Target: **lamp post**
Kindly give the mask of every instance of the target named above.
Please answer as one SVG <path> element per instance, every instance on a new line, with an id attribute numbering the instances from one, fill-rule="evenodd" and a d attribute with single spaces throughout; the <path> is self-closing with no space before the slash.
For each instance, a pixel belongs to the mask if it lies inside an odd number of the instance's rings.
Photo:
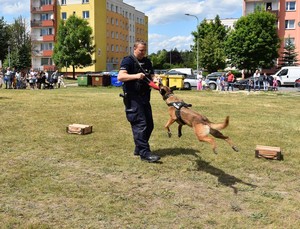
<path id="1" fill-rule="evenodd" d="M 10 68 L 10 45 L 8 45 L 8 62 Z"/>
<path id="2" fill-rule="evenodd" d="M 198 34 L 199 36 L 198 31 L 199 20 L 198 17 L 196 15 L 186 14 L 184 15 L 189 16 L 191 16 L 196 18 L 197 20 L 197 35 L 196 39 L 197 47 L 197 56 L 196 54 L 197 58 L 197 75 L 199 72 L 199 47 L 198 36 L 199 38 Z"/>

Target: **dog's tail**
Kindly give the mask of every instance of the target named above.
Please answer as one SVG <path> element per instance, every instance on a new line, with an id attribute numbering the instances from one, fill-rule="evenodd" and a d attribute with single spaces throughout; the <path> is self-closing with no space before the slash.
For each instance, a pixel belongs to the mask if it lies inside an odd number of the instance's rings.
<path id="1" fill-rule="evenodd" d="M 212 123 L 210 124 L 211 128 L 218 130 L 221 130 L 225 128 L 229 125 L 229 117 L 228 115 L 223 123 Z"/>

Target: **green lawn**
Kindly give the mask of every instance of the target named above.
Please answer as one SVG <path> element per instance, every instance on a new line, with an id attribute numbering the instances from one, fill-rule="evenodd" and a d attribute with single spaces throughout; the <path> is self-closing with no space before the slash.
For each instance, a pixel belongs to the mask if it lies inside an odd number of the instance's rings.
<path id="1" fill-rule="evenodd" d="M 174 135 L 169 139 L 163 127 L 168 119 L 167 106 L 157 91 L 152 91 L 152 104 L 155 126 L 150 142 L 153 152 L 161 156 L 161 163 L 152 164 L 142 161 L 133 155 L 133 143 L 131 129 L 125 117 L 123 103 L 119 96 L 120 88 L 88 87 L 69 87 L 53 90 L 10 90 L 0 89 L 0 145 L 1 149 L 0 170 L 0 228 L 271 228 L 300 228 L 300 157 L 299 153 L 300 127 L 299 93 L 259 92 L 248 94 L 244 92 L 175 91 L 185 102 L 193 104 L 193 109 L 207 116 L 211 121 L 221 122 L 230 114 L 230 126 L 221 132 L 230 136 L 241 151 L 237 154 L 223 140 L 217 140 L 219 155 L 214 155 L 209 144 L 198 142 L 191 128 L 184 126 L 182 138 L 177 137 L 177 123 L 170 127 Z M 284 157 L 283 161 L 260 159 L 254 157 L 255 145 L 281 146 Z M 66 133 L 66 127 L 73 123 L 93 125 L 93 133 L 88 135 L 74 135 Z"/>

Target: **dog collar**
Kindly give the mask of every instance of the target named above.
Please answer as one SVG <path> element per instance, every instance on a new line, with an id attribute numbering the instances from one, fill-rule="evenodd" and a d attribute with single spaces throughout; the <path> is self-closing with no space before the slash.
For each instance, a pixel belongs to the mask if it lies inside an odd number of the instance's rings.
<path id="1" fill-rule="evenodd" d="M 175 95 L 171 93 L 163 96 L 163 100 L 167 100 L 169 97 Z"/>

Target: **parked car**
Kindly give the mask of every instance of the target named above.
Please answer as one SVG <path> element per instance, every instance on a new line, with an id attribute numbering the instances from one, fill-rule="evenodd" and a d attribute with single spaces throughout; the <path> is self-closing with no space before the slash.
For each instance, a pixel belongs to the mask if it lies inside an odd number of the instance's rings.
<path id="1" fill-rule="evenodd" d="M 214 74 L 212 74 L 212 75 L 204 77 L 203 76 L 203 81 L 206 81 L 207 83 L 207 87 L 212 90 L 216 90 L 218 85 L 217 86 L 217 82 L 216 82 L 218 77 Z M 197 76 L 193 75 L 194 76 L 188 75 L 187 76 L 184 80 L 184 89 L 192 89 L 192 87 L 197 87 Z"/>
<path id="2" fill-rule="evenodd" d="M 197 76 L 195 75 L 187 75 L 184 80 L 184 83 L 183 88 L 189 90 L 193 88 L 191 87 L 197 87 Z"/>
<path id="3" fill-rule="evenodd" d="M 234 82 L 233 86 L 236 88 L 238 88 L 240 90 L 244 90 L 248 88 L 249 87 L 248 83 L 249 85 L 249 78 L 253 83 L 254 78 L 253 75 L 252 77 L 244 79 L 239 80 Z M 268 79 L 269 85 L 273 86 L 273 78 L 270 74 L 268 77 Z M 263 79 L 262 81 L 263 76 L 261 75 L 259 79 L 260 87 L 261 90 L 263 87 Z M 251 87 L 253 90 L 253 85 Z"/>
<path id="4" fill-rule="evenodd" d="M 299 78 L 295 80 L 295 84 L 293 85 L 297 88 L 300 88 L 300 78 Z"/>
<path id="5" fill-rule="evenodd" d="M 217 81 L 217 78 L 223 76 L 221 75 L 226 74 L 226 72 L 213 72 L 211 73 L 206 76 L 209 80 L 213 81 Z M 226 77 L 227 79 L 227 76 Z"/>
<path id="6" fill-rule="evenodd" d="M 209 74 L 206 77 L 206 78 L 208 81 L 208 87 L 212 90 L 216 90 L 218 86 L 217 84 L 217 80 L 219 76 L 220 78 L 223 74 L 227 74 L 224 72 L 213 72 Z M 227 81 L 227 75 L 225 78 L 225 81 Z"/>
<path id="7" fill-rule="evenodd" d="M 286 86 L 290 85 L 290 86 L 294 85 L 295 80 L 296 80 L 299 78 L 300 74 L 300 67 L 298 66 L 287 66 L 283 67 L 277 72 L 272 76 L 274 77 L 276 76 L 278 82 L 278 86 L 283 86 L 288 85 Z"/>

